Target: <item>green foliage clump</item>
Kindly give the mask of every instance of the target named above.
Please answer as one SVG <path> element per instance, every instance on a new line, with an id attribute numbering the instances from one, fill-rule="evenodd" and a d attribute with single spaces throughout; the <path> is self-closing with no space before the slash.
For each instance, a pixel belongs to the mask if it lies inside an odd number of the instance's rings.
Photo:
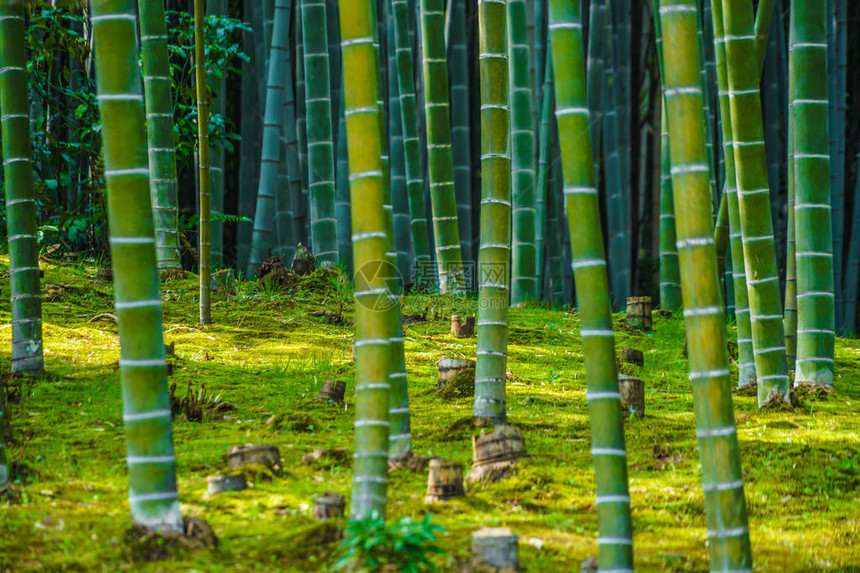
<path id="1" fill-rule="evenodd" d="M 362 572 L 378 571 L 384 568 L 407 573 L 417 573 L 421 571 L 433 571 L 437 568 L 429 559 L 429 555 L 443 552 L 434 544 L 436 533 L 445 529 L 432 523 L 430 513 L 423 520 L 417 521 L 407 516 L 389 523 L 377 515 L 373 515 L 364 519 L 350 521 L 346 527 L 346 537 L 338 549 L 343 554 L 334 565 L 333 570 L 340 570 Z"/>

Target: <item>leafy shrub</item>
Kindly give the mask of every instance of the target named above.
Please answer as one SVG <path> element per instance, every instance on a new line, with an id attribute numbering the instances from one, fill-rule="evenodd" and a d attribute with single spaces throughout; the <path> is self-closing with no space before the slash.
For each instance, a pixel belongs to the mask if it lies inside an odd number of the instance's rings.
<path id="1" fill-rule="evenodd" d="M 400 571 L 404 573 L 417 573 L 423 571 L 435 571 L 435 566 L 429 559 L 432 554 L 442 553 L 441 549 L 434 545 L 436 533 L 445 529 L 431 523 L 431 515 L 427 515 L 425 519 L 416 521 L 407 516 L 393 522 L 387 523 L 376 514 L 363 519 L 350 521 L 346 527 L 344 540 L 339 547 L 340 557 L 333 567 L 334 570 L 365 572 L 384 570 Z"/>

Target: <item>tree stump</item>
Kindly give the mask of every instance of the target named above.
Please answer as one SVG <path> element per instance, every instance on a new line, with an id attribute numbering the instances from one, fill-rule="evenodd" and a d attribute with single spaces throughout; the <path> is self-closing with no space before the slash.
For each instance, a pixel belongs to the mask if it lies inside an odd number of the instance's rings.
<path id="1" fill-rule="evenodd" d="M 337 404 L 343 404 L 345 395 L 346 383 L 341 380 L 327 380 L 322 383 L 319 393 L 316 399 L 317 402 L 326 402 L 331 401 Z"/>
<path id="2" fill-rule="evenodd" d="M 517 569 L 519 565 L 518 558 L 518 537 L 508 528 L 484 528 L 472 534 L 472 551 L 475 556 L 489 565 L 498 569 Z"/>
<path id="3" fill-rule="evenodd" d="M 645 411 L 645 401 L 644 382 L 637 378 L 622 374 L 619 377 L 619 389 L 621 396 L 621 401 L 622 407 L 639 418 L 643 418 Z"/>
<path id="4" fill-rule="evenodd" d="M 646 330 L 650 330 L 652 325 L 652 301 L 650 297 L 627 297 L 627 322 L 631 325 Z"/>
<path id="5" fill-rule="evenodd" d="M 208 478 L 208 495 L 213 496 L 222 493 L 232 491 L 241 491 L 247 489 L 247 480 L 245 474 L 217 474 Z"/>
<path id="6" fill-rule="evenodd" d="M 329 492 L 326 492 L 314 499 L 313 518 L 321 521 L 333 518 L 338 518 L 343 516 L 345 511 L 345 499 L 343 495 Z"/>
<path id="7" fill-rule="evenodd" d="M 109 283 L 113 281 L 113 276 L 112 267 L 106 267 L 102 268 L 98 268 L 96 273 L 96 277 L 97 281 L 102 282 Z"/>
<path id="8" fill-rule="evenodd" d="M 451 336 L 458 338 L 464 338 L 472 336 L 475 334 L 475 317 L 469 316 L 464 320 L 458 315 L 452 315 L 451 320 Z"/>
<path id="9" fill-rule="evenodd" d="M 445 501 L 457 497 L 465 496 L 462 474 L 462 465 L 459 463 L 439 458 L 434 458 L 430 460 L 427 490 L 424 502 L 429 503 Z"/>
<path id="10" fill-rule="evenodd" d="M 506 425 L 498 426 L 490 433 L 482 432 L 480 436 L 473 436 L 472 440 L 473 452 L 473 464 L 467 476 L 466 481 L 471 483 L 481 481 L 495 482 L 505 478 L 509 475 L 511 470 L 520 458 L 531 459 L 527 454 L 521 432 L 518 428 Z"/>
<path id="11" fill-rule="evenodd" d="M 476 364 L 474 360 L 451 358 L 443 358 L 438 363 L 438 371 L 437 390 L 443 389 L 448 383 L 452 379 L 461 371 L 470 368 L 475 368 Z"/>
<path id="12" fill-rule="evenodd" d="M 644 364 L 644 353 L 640 350 L 629 348 L 623 348 L 621 351 L 621 359 L 622 363 L 631 364 L 642 367 Z"/>
<path id="13" fill-rule="evenodd" d="M 277 446 L 267 445 L 243 444 L 245 445 L 234 446 L 228 450 L 228 460 L 231 471 L 235 471 L 247 466 L 259 465 L 264 466 L 275 473 L 279 472 L 281 460 Z"/>

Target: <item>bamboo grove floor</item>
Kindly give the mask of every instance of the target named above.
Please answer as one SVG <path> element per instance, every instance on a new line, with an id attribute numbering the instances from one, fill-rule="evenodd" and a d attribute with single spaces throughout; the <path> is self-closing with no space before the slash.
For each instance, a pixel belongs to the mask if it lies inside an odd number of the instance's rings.
<path id="1" fill-rule="evenodd" d="M 0 571 L 190 571 L 316 571 L 330 565 L 336 545 L 320 542 L 319 525 L 310 518 L 312 499 L 325 490 L 349 495 L 352 474 L 348 462 L 325 469 L 300 463 L 302 456 L 318 446 L 352 448 L 351 294 L 346 280 L 307 279 L 293 295 L 240 282 L 238 295 L 213 295 L 213 327 L 198 328 L 196 277 L 163 283 L 165 342 L 175 344 L 172 379 L 179 395 L 203 385 L 239 408 L 221 421 L 197 423 L 177 419 L 174 429 L 182 512 L 209 520 L 220 540 L 218 548 L 146 565 L 129 562 L 124 537 L 129 525 L 116 324 L 90 318 L 113 310 L 112 286 L 95 281 L 95 268 L 84 263 L 59 265 L 44 261 L 44 285 L 53 300 L 44 304 L 46 375 L 24 383 L 20 403 L 10 405 L 13 434 L 8 457 L 17 463 L 22 504 L 0 506 Z M 524 571 L 571 571 L 597 551 L 593 475 L 578 316 L 561 310 L 530 305 L 510 312 L 508 408 L 510 421 L 521 428 L 534 462 L 500 483 L 475 487 L 465 498 L 443 505 L 424 506 L 427 473 L 398 472 L 391 475 L 389 517 L 434 515 L 434 521 L 446 528 L 438 540 L 445 553 L 435 558 L 440 570 L 456 570 L 456 562 L 467 554 L 470 531 L 486 525 L 507 525 L 520 535 L 520 561 Z M 860 571 L 860 339 L 837 340 L 836 393 L 824 399 L 798 398 L 794 410 L 759 412 L 751 392 L 734 394 L 756 568 L 760 571 Z M 642 571 L 706 571 L 707 559 L 704 511 L 681 317 L 656 318 L 652 333 L 628 332 L 617 315 L 617 347 L 635 347 L 645 352 L 645 366 L 632 372 L 646 381 L 646 418 L 626 423 L 637 568 Z M 430 320 L 407 323 L 405 333 L 415 452 L 470 464 L 472 426 L 456 422 L 470 415 L 471 400 L 443 402 L 435 394 L 436 362 L 442 357 L 475 357 L 475 339 L 451 339 L 448 315 L 475 312 L 477 301 L 439 296 L 409 296 L 403 314 L 421 314 L 428 306 Z M 249 490 L 208 498 L 206 477 L 226 467 L 226 448 L 240 443 L 267 443 L 279 446 L 286 471 L 274 480 L 257 480 Z M 9 370 L 10 320 L 8 257 L 2 257 L 0 287 L 0 370 Z M 344 408 L 313 402 L 322 381 L 333 378 L 348 380 L 347 400 Z M 336 311 L 343 305 L 343 324 L 329 324 L 319 311 Z M 281 417 L 280 429 L 265 424 L 273 414 Z"/>

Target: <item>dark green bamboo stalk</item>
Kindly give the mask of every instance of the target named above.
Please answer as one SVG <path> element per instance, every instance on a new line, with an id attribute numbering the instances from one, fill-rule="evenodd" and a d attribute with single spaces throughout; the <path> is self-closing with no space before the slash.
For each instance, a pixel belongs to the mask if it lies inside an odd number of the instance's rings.
<path id="1" fill-rule="evenodd" d="M 260 172 L 252 246 L 247 271 L 249 275 L 253 275 L 258 265 L 264 261 L 275 242 L 274 223 L 278 170 L 281 159 L 280 154 L 283 106 L 284 100 L 286 73 L 286 58 L 284 57 L 287 47 L 291 0 L 277 0 L 275 7 L 275 22 L 269 62 L 263 140 L 261 151 Z"/>
<path id="2" fill-rule="evenodd" d="M 530 48 L 527 36 L 527 12 L 525 0 L 507 0 L 507 25 L 508 29 L 510 98 L 511 106 L 510 119 L 511 129 L 512 211 L 513 222 L 512 231 L 511 303 L 515 304 L 529 300 L 534 300 L 538 297 L 537 282 L 535 231 L 536 224 L 535 187 L 535 134 L 532 120 L 533 100 L 533 91 L 530 84 Z"/>
<path id="3" fill-rule="evenodd" d="M 505 384 L 506 378 L 508 300 L 510 287 L 509 263 L 511 251 L 511 189 L 510 120 L 508 42 L 506 9 L 507 1 L 491 1 L 479 0 L 478 8 L 480 76 L 481 80 L 481 153 L 482 185 L 479 263 L 478 271 L 479 305 L 477 321 L 477 362 L 475 376 L 475 396 L 473 412 L 474 417 L 489 418 L 494 424 L 503 424 L 506 420 Z"/>
<path id="4" fill-rule="evenodd" d="M 754 31 L 754 21 L 751 3 L 746 0 L 722 0 L 725 35 L 725 47 L 733 146 L 746 277 L 749 295 L 751 328 L 756 367 L 759 405 L 763 405 L 775 394 L 789 400 L 789 390 L 781 297 L 771 214 L 759 86 L 758 45 Z"/>
<path id="5" fill-rule="evenodd" d="M 474 254 L 472 223 L 472 177 L 470 123 L 469 65 L 467 49 L 466 12 L 466 0 L 453 0 L 448 4 L 450 28 L 448 69 L 450 78 L 452 134 L 452 146 L 454 162 L 454 181 L 457 203 L 458 223 L 462 256 L 464 260 L 473 260 Z"/>
<path id="6" fill-rule="evenodd" d="M 225 160 L 223 147 L 219 145 L 210 145 L 210 199 L 211 211 L 218 213 L 224 213 L 224 193 L 225 185 L 224 172 Z M 206 81 L 210 103 L 210 111 L 222 116 L 226 116 L 226 70 L 220 70 L 216 72 L 212 66 L 206 66 Z M 210 222 L 210 265 L 216 268 L 221 267 L 223 254 L 223 222 L 215 220 Z M 206 16 L 224 16 L 227 12 L 227 0 L 206 0 Z"/>
<path id="7" fill-rule="evenodd" d="M 793 0 L 791 6 L 792 39 L 789 56 L 793 63 L 793 88 L 790 101 L 791 116 L 794 123 L 794 155 L 797 294 L 797 350 L 795 383 L 831 387 L 833 383 L 835 311 L 834 302 L 833 242 L 831 235 L 828 116 L 826 11 L 825 0 Z"/>
<path id="8" fill-rule="evenodd" d="M 301 219 L 296 226 L 297 240 L 307 244 L 310 239 L 309 224 L 309 170 L 307 138 L 307 108 L 305 99 L 306 87 L 303 42 L 302 38 L 303 34 L 302 17 L 293 18 L 293 37 L 286 40 L 295 44 L 296 108 L 296 119 L 297 149 L 300 172 L 301 191 L 299 201 L 296 202 L 294 207 L 300 214 Z"/>
<path id="9" fill-rule="evenodd" d="M 280 159 L 278 166 L 278 181 L 275 200 L 275 223 L 276 239 L 273 254 L 280 257 L 287 266 L 293 260 L 297 243 L 295 228 L 296 217 L 294 211 L 294 187 L 300 180 L 299 170 L 295 146 L 295 96 L 292 73 L 292 50 L 289 40 L 282 55 L 285 59 L 284 68 L 284 85 L 281 124 Z"/>
<path id="10" fill-rule="evenodd" d="M 854 190 L 854 205 L 852 223 L 848 242 L 849 246 L 845 279 L 845 286 L 846 300 L 845 309 L 846 321 L 845 328 L 848 333 L 856 333 L 856 324 L 858 289 L 860 285 L 860 173 L 856 173 L 855 177 Z M 860 166 L 860 153 L 856 161 Z"/>
<path id="11" fill-rule="evenodd" d="M 394 19 L 394 37 L 388 41 L 394 41 L 396 47 L 398 88 L 400 97 L 406 167 L 407 188 L 414 259 L 416 267 L 430 264 L 431 260 L 428 238 L 428 231 L 423 186 L 424 182 L 420 158 L 420 142 L 418 134 L 418 120 L 414 78 L 415 71 L 412 53 L 409 22 L 409 12 L 406 0 L 391 0 L 390 5 Z"/>
<path id="12" fill-rule="evenodd" d="M 547 224 L 547 194 L 549 190 L 549 159 L 552 129 L 551 129 L 553 106 L 552 65 L 551 50 L 544 50 L 545 65 L 539 68 L 539 75 L 542 79 L 543 85 L 541 92 L 541 107 L 539 133 L 538 166 L 536 181 L 536 216 L 535 235 L 536 257 L 536 270 L 538 278 L 538 292 L 541 296 L 545 295 L 545 286 L 546 282 L 544 273 L 545 261 L 544 251 L 546 243 L 545 238 L 545 228 Z"/>
<path id="13" fill-rule="evenodd" d="M 310 202 L 311 240 L 317 260 L 338 263 L 337 220 L 335 210 L 334 152 L 331 119 L 331 104 L 328 41 L 325 0 L 301 0 L 302 35 L 305 82 L 305 103 L 307 115 L 306 127 L 308 156 L 308 182 Z"/>
<path id="14" fill-rule="evenodd" d="M 209 132 L 209 112 L 211 104 L 209 90 L 206 84 L 206 70 L 204 24 L 204 7 L 203 0 L 194 0 L 195 75 L 197 106 L 198 141 L 199 195 L 199 320 L 201 325 L 211 324 L 210 286 L 211 266 L 211 227 L 210 223 L 211 203 L 210 153 Z"/>
<path id="15" fill-rule="evenodd" d="M 661 308 L 673 311 L 679 310 L 682 304 L 680 278 L 676 240 L 674 206 L 672 194 L 672 186 L 668 124 L 664 104 L 662 113 L 661 148 L 661 183 L 660 206 L 660 304 Z"/>
<path id="16" fill-rule="evenodd" d="M 94 42 L 98 100 L 101 117 L 108 201 L 108 218 L 120 343 L 120 358 L 130 486 L 129 499 L 132 517 L 136 523 L 153 529 L 182 532 L 175 472 L 175 457 L 171 434 L 171 414 L 166 381 L 167 372 L 162 331 L 162 317 L 147 159 L 143 94 L 141 84 L 135 3 L 130 0 L 91 0 L 90 5 Z"/>
<path id="17" fill-rule="evenodd" d="M 30 128 L 30 117 L 25 29 L 25 2 L 21 0 L 1 0 L 0 5 L 0 108 L 2 112 L 2 151 L 10 265 L 12 320 L 12 372 L 37 374 L 43 371 L 43 353 L 41 295 L 38 263 L 39 249 L 36 234 L 36 213 Z M 0 465 L 4 462 L 3 447 L 0 443 Z M 5 428 L 0 414 L 0 433 Z M 0 475 L 0 489 L 6 481 Z"/>
<path id="18" fill-rule="evenodd" d="M 257 64 L 258 54 L 255 47 L 261 42 L 254 42 L 254 32 L 245 32 L 243 36 L 243 50 L 249 54 L 253 54 L 253 60 L 243 63 L 243 71 L 241 101 L 241 132 L 238 201 L 237 214 L 249 220 L 237 224 L 236 247 L 236 268 L 243 272 L 247 267 L 253 229 L 253 220 L 256 204 L 257 178 L 259 174 L 260 142 L 262 125 L 258 89 Z M 248 3 L 244 3 L 244 19 L 251 21 L 255 7 Z"/>
<path id="19" fill-rule="evenodd" d="M 789 113 L 787 120 L 787 203 L 788 207 L 786 239 L 786 265 L 784 327 L 785 332 L 787 364 L 789 369 L 796 369 L 797 341 L 797 280 L 796 257 L 795 210 L 795 179 L 794 156 L 795 125 L 793 118 L 793 114 Z M 793 100 L 794 86 L 794 59 L 789 57 L 788 66 L 789 73 L 788 81 L 789 101 Z M 789 46 L 794 42 L 793 30 L 789 31 Z"/>
<path id="20" fill-rule="evenodd" d="M 421 37 L 422 43 L 425 113 L 427 120 L 427 155 L 436 257 L 440 292 L 445 293 L 463 293 L 466 287 L 462 259 L 454 183 L 449 104 L 447 63 L 444 33 L 445 14 L 443 0 L 420 0 L 422 32 Z"/>
<path id="21" fill-rule="evenodd" d="M 582 321 L 582 335 L 592 435 L 592 455 L 594 460 L 597 490 L 599 570 L 633 571 L 633 544 L 622 411 L 617 376 L 608 283 L 591 144 L 585 80 L 586 74 L 579 0 L 549 0 L 549 25 L 555 69 L 556 118 L 558 125 L 565 198 L 570 232 L 577 301 Z"/>
<path id="22" fill-rule="evenodd" d="M 336 172 L 336 201 L 335 205 L 338 222 L 339 256 L 348 271 L 352 272 L 351 225 L 350 216 L 349 175 L 344 102 L 344 98 L 341 96 L 338 126 Z M 341 83 L 343 83 L 343 78 L 341 74 Z"/>
<path id="23" fill-rule="evenodd" d="M 391 337 L 395 331 L 384 310 L 391 305 L 391 295 L 383 273 L 376 272 L 385 261 L 389 238 L 385 231 L 387 216 L 384 209 L 386 190 L 382 163 L 383 147 L 380 135 L 382 131 L 377 78 L 378 62 L 375 32 L 376 20 L 372 0 L 341 0 L 339 4 L 344 76 L 344 90 L 348 144 L 353 232 L 352 238 L 355 268 L 356 325 L 355 348 L 356 374 L 356 410 L 353 485 L 350 515 L 357 520 L 374 514 L 385 516 L 389 451 L 389 406 Z"/>
<path id="24" fill-rule="evenodd" d="M 725 43 L 725 33 L 722 2 L 717 1 L 712 4 L 712 13 L 715 42 L 720 115 L 723 119 L 721 124 L 725 170 L 725 180 L 724 195 L 726 199 L 730 231 L 733 298 L 734 298 L 737 327 L 739 386 L 746 386 L 755 382 L 756 374 L 754 343 L 752 334 L 751 309 L 747 284 L 746 265 L 739 204 L 735 158 L 733 150 L 733 135 L 730 103 L 728 89 L 728 76 Z"/>
<path id="25" fill-rule="evenodd" d="M 163 0 L 140 3 L 141 48 L 147 117 L 147 129 L 150 169 L 150 180 L 155 229 L 157 261 L 159 269 L 182 269 L 179 250 L 178 223 L 177 173 L 173 123 L 173 110 L 167 42 L 167 30 Z"/>
<path id="26" fill-rule="evenodd" d="M 725 324 L 720 281 L 717 270 L 709 192 L 709 179 L 702 100 L 699 47 L 696 37 L 696 21 L 699 16 L 696 0 L 662 0 L 659 8 L 664 45 L 664 90 L 670 134 L 673 187 L 681 278 L 697 433 L 701 464 L 711 567 L 712 571 L 753 571 L 738 442 L 734 418 L 725 341 Z"/>
<path id="27" fill-rule="evenodd" d="M 394 19 L 392 14 L 386 18 L 387 36 L 388 34 L 387 51 L 389 126 L 389 140 L 391 201 L 393 209 L 393 239 L 398 271 L 404 281 L 410 281 L 412 272 L 410 217 L 408 211 L 408 201 L 405 170 L 405 153 L 403 145 L 403 134 L 399 92 L 397 84 L 397 74 L 396 49 L 393 41 Z"/>

